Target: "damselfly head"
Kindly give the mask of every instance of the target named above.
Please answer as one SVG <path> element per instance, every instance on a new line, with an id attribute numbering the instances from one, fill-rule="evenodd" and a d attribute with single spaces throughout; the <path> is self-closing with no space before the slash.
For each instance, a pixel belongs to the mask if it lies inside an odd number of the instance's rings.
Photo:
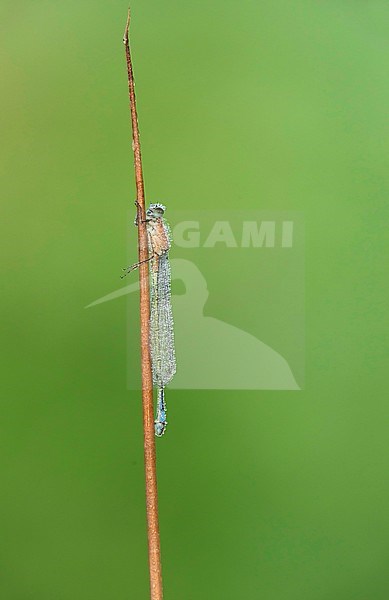
<path id="1" fill-rule="evenodd" d="M 150 204 L 150 205 L 146 212 L 147 217 L 151 218 L 155 218 L 162 217 L 166 209 L 166 208 L 163 204 L 157 203 L 153 203 L 155 204 Z"/>

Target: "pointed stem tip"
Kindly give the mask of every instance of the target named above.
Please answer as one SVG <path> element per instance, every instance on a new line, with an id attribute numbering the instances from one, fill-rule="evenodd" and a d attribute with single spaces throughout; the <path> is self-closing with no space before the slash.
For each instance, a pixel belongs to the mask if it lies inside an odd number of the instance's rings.
<path id="1" fill-rule="evenodd" d="M 131 15 L 130 14 L 130 7 L 128 7 L 127 17 L 125 29 L 123 37 L 123 42 L 124 44 L 128 44 L 129 38 L 129 28 Z"/>

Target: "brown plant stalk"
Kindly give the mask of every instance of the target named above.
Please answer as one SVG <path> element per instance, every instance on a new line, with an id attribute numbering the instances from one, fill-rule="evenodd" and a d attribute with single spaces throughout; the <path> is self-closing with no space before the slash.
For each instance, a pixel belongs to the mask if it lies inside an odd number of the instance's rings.
<path id="1" fill-rule="evenodd" d="M 132 145 L 134 160 L 136 187 L 138 227 L 138 248 L 140 288 L 140 315 L 142 382 L 142 394 L 144 441 L 145 481 L 149 564 L 150 586 L 151 600 L 162 600 L 163 596 L 161 567 L 157 485 L 153 406 L 153 392 L 151 362 L 149 342 L 149 323 L 150 309 L 148 263 L 144 262 L 148 257 L 148 244 L 145 217 L 145 196 L 139 132 L 137 115 L 133 72 L 129 41 L 130 11 L 128 15 L 123 40 L 125 48 L 132 129 Z"/>

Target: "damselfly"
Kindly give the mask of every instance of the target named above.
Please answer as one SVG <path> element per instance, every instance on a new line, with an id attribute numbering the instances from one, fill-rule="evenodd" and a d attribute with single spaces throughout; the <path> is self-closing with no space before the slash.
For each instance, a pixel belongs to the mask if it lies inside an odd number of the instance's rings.
<path id="1" fill-rule="evenodd" d="M 167 424 L 166 416 L 167 412 L 165 398 L 165 387 L 172 379 L 176 371 L 176 363 L 174 341 L 174 333 L 171 300 L 171 274 L 168 253 L 171 246 L 171 234 L 170 227 L 164 216 L 166 208 L 161 204 L 157 203 L 150 205 L 146 212 L 146 227 L 148 236 L 149 256 L 147 260 L 149 264 L 150 282 L 150 348 L 152 367 L 153 383 L 157 390 L 157 406 L 155 424 L 155 435 L 160 437 L 164 434 Z M 139 266 L 139 262 L 125 269 L 124 277 L 131 271 Z M 138 225 L 136 217 L 134 224 Z"/>

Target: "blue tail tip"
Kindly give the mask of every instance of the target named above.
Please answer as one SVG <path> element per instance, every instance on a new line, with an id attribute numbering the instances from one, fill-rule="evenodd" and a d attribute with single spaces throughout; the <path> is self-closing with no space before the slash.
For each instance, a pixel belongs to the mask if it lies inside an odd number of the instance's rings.
<path id="1" fill-rule="evenodd" d="M 155 435 L 158 437 L 162 437 L 165 432 L 167 424 L 167 422 L 165 421 L 163 422 L 155 421 Z"/>

